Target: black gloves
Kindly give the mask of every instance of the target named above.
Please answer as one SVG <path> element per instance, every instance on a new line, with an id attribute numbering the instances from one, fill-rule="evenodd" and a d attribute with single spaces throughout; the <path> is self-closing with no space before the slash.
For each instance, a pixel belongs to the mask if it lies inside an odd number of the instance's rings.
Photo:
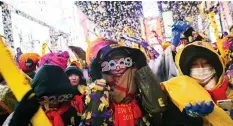
<path id="1" fill-rule="evenodd" d="M 101 70 L 102 72 L 101 68 L 102 70 L 100 62 L 96 57 L 91 63 L 90 66 L 90 75 L 93 82 L 98 79 L 101 79 L 102 77 Z"/>
<path id="2" fill-rule="evenodd" d="M 35 95 L 30 98 L 29 99 L 30 95 L 34 92 L 31 90 L 27 93 L 26 93 L 22 100 L 20 102 L 15 111 L 9 124 L 9 126 L 27 126 L 29 125 L 31 120 L 34 115 L 38 110 L 40 106 L 39 101 L 38 103 L 37 99 L 36 95 Z"/>
<path id="3" fill-rule="evenodd" d="M 176 51 L 172 51 L 173 60 L 175 63 L 175 57 L 177 52 Z"/>
<path id="4" fill-rule="evenodd" d="M 186 38 L 190 38 L 188 37 L 192 36 L 192 32 L 196 31 L 192 28 L 194 27 L 189 27 L 183 34 Z"/>
<path id="5" fill-rule="evenodd" d="M 137 49 L 135 49 L 135 50 L 132 54 L 131 56 L 134 62 L 135 62 L 135 66 L 138 70 L 147 65 L 147 61 L 146 57 L 143 52 Z"/>

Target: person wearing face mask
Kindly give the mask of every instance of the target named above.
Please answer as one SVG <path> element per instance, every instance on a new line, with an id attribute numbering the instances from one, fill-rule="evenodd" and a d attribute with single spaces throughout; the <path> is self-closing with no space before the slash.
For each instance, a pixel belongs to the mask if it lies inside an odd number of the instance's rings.
<path id="1" fill-rule="evenodd" d="M 214 49 L 212 48 L 211 43 L 203 42 L 198 41 L 188 45 L 179 52 L 176 57 L 176 64 L 178 68 L 179 72 L 179 75 L 186 75 L 196 80 L 204 89 L 208 91 L 213 100 L 216 104 L 221 100 L 226 100 L 228 99 L 233 100 L 233 90 L 229 88 L 229 84 L 228 79 L 225 75 L 225 67 L 224 63 L 222 59 Z M 203 125 L 211 125 L 205 120 Z"/>
<path id="2" fill-rule="evenodd" d="M 196 42 L 190 45 L 189 45 L 182 50 L 176 58 L 176 64 L 179 65 L 180 73 L 181 71 L 183 75 L 187 75 L 193 78 L 194 79 L 201 85 L 210 93 L 212 97 L 215 102 L 218 100 L 223 100 L 227 98 L 233 99 L 233 92 L 228 87 L 228 81 L 226 76 L 224 76 L 225 72 L 225 67 L 224 63 L 222 59 L 214 50 L 211 45 L 211 44 L 203 42 Z"/>
<path id="3" fill-rule="evenodd" d="M 142 125 L 148 123 L 151 125 L 161 125 L 161 117 L 160 113 L 166 110 L 166 97 L 152 71 L 147 64 L 146 57 L 140 50 L 122 46 L 120 46 L 115 42 L 110 41 L 112 43 L 100 49 L 97 54 L 96 58 L 92 61 L 91 66 L 90 75 L 93 80 L 104 78 L 111 89 L 110 92 L 110 101 L 111 107 L 113 111 L 114 121 L 114 125 L 119 126 L 119 125 L 126 126 Z M 140 96 L 140 101 L 138 101 L 137 96 Z M 146 122 L 141 121 L 143 117 L 145 117 L 143 120 Z M 147 121 L 145 120 L 147 117 Z"/>
<path id="4" fill-rule="evenodd" d="M 84 92 L 86 85 L 86 80 L 84 79 L 82 71 L 76 66 L 69 66 L 66 70 L 65 72 L 69 79 L 71 84 L 75 91 L 76 92 L 74 97 L 72 101 L 71 100 L 71 105 L 72 103 L 73 107 L 75 107 L 77 111 L 81 114 L 83 113 L 84 105 Z"/>

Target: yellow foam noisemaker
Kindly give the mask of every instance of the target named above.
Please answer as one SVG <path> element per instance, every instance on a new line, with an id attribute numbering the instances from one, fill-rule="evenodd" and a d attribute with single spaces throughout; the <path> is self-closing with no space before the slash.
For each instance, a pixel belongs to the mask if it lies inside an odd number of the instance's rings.
<path id="1" fill-rule="evenodd" d="M 42 56 L 45 54 L 47 45 L 46 43 L 43 43 L 42 48 Z"/>
<path id="2" fill-rule="evenodd" d="M 212 99 L 209 93 L 199 84 L 193 79 L 191 77 L 185 76 L 181 75 L 183 76 L 175 77 L 167 81 L 162 83 L 162 86 L 164 86 L 172 101 L 180 110 L 181 112 L 185 108 L 186 103 L 190 103 L 194 105 L 197 101 L 212 101 Z M 210 123 L 214 126 L 233 126 L 233 121 L 227 113 L 222 109 L 216 105 L 215 106 L 213 112 L 208 115 L 203 117 L 204 118 Z"/>
<path id="3" fill-rule="evenodd" d="M 0 70 L 5 80 L 15 96 L 18 101 L 21 101 L 24 96 L 31 88 L 28 82 L 23 74 L 21 73 L 13 59 L 11 57 L 12 54 L 11 53 L 7 47 L 4 44 L 2 40 L 2 38 L 0 38 L 0 55 L 1 59 L 0 64 Z M 47 117 L 46 116 L 43 110 L 40 108 L 37 113 L 33 116 L 32 120 L 32 124 L 35 126 L 51 126 L 51 124 Z M 23 112 L 22 115 L 23 117 Z"/>

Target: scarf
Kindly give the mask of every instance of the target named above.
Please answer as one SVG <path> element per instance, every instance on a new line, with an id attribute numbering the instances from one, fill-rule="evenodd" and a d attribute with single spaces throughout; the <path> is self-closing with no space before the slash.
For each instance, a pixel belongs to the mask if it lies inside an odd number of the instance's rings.
<path id="1" fill-rule="evenodd" d="M 50 110 L 46 112 L 46 114 L 52 124 L 52 126 L 65 126 L 65 125 L 61 117 L 61 115 L 67 111 L 69 111 L 67 110 L 71 107 L 67 105 L 65 105 L 61 106 L 58 110 Z"/>
<path id="2" fill-rule="evenodd" d="M 81 114 L 83 113 L 83 110 L 85 106 L 82 99 L 84 95 L 75 95 L 73 101 L 72 99 L 71 104 L 77 111 L 78 112 Z"/>
<path id="3" fill-rule="evenodd" d="M 218 88 L 211 90 L 207 90 L 211 96 L 214 102 L 217 103 L 218 100 L 223 100 L 227 99 L 226 90 L 227 92 L 228 86 L 228 79 L 225 77 L 222 85 Z"/>
<path id="4" fill-rule="evenodd" d="M 109 85 L 114 87 L 114 90 L 111 95 L 112 95 L 112 99 L 113 101 L 111 106 L 114 112 L 114 125 L 117 126 L 135 126 L 137 118 L 141 118 L 142 114 L 140 109 L 138 105 L 136 104 L 136 100 L 134 97 L 134 95 L 137 89 L 134 79 L 136 69 L 133 69 L 129 68 L 122 76 L 120 80 L 117 82 L 111 81 L 108 83 Z"/>
<path id="5" fill-rule="evenodd" d="M 142 113 L 139 107 L 136 103 L 135 97 L 130 103 L 126 104 L 115 104 L 113 101 L 112 105 L 111 105 L 114 111 L 114 125 L 117 126 L 135 126 L 136 124 L 136 120 L 142 117 Z"/>

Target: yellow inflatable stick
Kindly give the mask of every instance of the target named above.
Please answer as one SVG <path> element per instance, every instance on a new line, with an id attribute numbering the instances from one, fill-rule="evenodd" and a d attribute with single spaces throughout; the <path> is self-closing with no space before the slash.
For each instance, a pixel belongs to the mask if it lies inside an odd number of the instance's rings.
<path id="1" fill-rule="evenodd" d="M 212 101 L 212 99 L 208 92 L 199 84 L 193 79 L 191 77 L 185 76 L 181 75 L 183 76 L 175 77 L 167 81 L 162 83 L 162 86 L 165 87 L 166 90 L 174 104 L 182 111 L 187 103 L 190 103 L 194 105 L 197 101 Z M 208 115 L 203 117 L 204 118 L 210 123 L 214 126 L 233 126 L 233 121 L 227 113 L 222 109 L 216 105 L 215 104 L 214 111 Z"/>
<path id="2" fill-rule="evenodd" d="M 43 43 L 42 48 L 42 57 L 44 55 L 46 51 L 47 43 Z"/>
<path id="3" fill-rule="evenodd" d="M 1 59 L 0 64 L 0 70 L 8 85 L 14 94 L 17 100 L 20 101 L 24 96 L 31 88 L 27 80 L 17 67 L 16 64 L 12 58 L 12 55 L 8 48 L 5 46 L 2 40 L 2 38 L 0 38 L 0 55 Z M 32 124 L 35 126 L 51 126 L 51 124 L 47 117 L 46 116 L 43 110 L 40 108 L 37 113 L 33 116 L 32 120 Z M 23 117 L 23 112 L 22 115 Z"/>

